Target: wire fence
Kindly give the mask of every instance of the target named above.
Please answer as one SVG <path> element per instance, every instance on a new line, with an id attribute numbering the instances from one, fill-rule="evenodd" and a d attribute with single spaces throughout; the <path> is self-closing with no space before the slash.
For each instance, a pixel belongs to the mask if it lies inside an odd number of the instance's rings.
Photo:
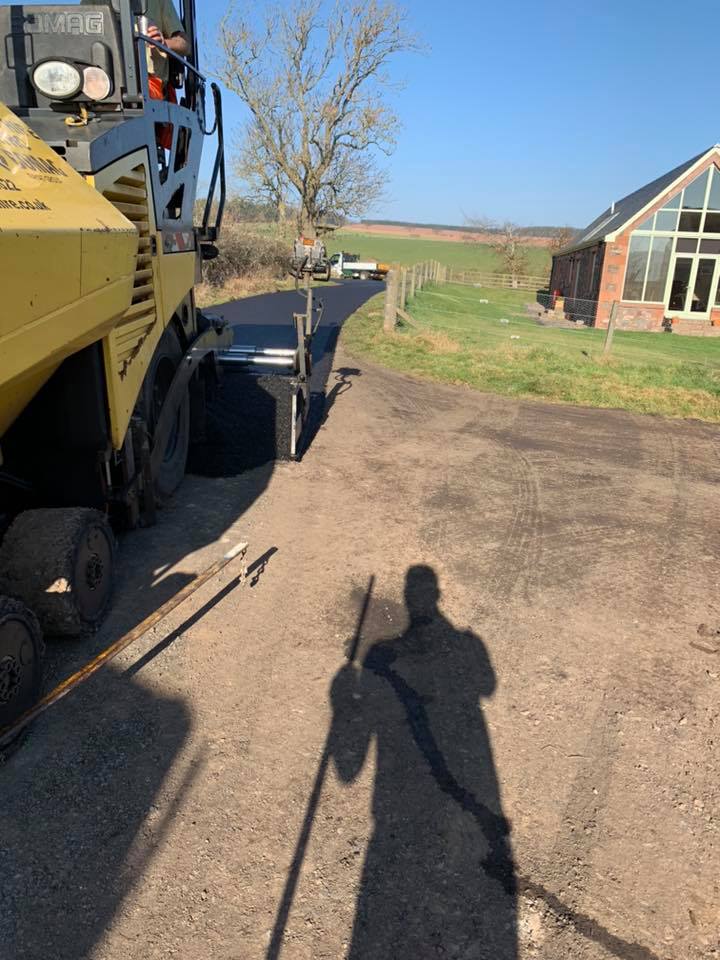
<path id="1" fill-rule="evenodd" d="M 588 326 L 594 326 L 597 317 L 599 301 L 595 299 L 561 297 L 546 290 L 539 290 L 536 295 L 536 301 L 540 309 L 556 316 L 560 316 L 570 322 L 577 323 L 582 323 Z"/>
<path id="2" fill-rule="evenodd" d="M 524 319 L 542 326 L 578 331 L 593 328 L 602 336 L 602 354 L 607 356 L 615 352 L 615 331 L 619 328 L 621 337 L 631 334 L 648 334 L 652 329 L 644 319 L 625 315 L 626 305 L 621 302 L 563 296 L 534 288 L 534 296 L 528 298 L 522 306 L 520 301 L 512 307 L 509 302 L 502 307 L 506 319 L 498 318 L 500 324 Z M 427 323 L 418 320 L 408 312 L 408 304 L 427 284 L 432 284 L 434 294 L 448 304 L 455 299 L 451 291 L 438 289 L 449 284 L 457 285 L 457 272 L 436 261 L 426 261 L 409 267 L 394 267 L 387 276 L 384 321 L 384 329 L 388 332 L 394 331 L 399 318 L 417 331 L 428 328 Z M 642 361 L 681 362 L 700 367 L 718 368 L 718 358 L 714 353 L 698 357 L 696 349 L 684 344 L 688 337 L 681 337 L 671 356 L 665 347 L 653 350 L 654 339 L 644 337 L 623 341 L 623 354 L 632 358 L 633 350 L 640 350 Z M 694 331 L 666 321 L 662 326 L 667 332 L 700 335 Z M 484 318 L 487 301 L 478 290 L 477 317 Z M 498 289 L 495 276 L 489 275 L 488 287 Z M 467 293 L 456 292 L 460 302 L 467 301 Z M 710 333 L 720 335 L 719 326 L 710 328 Z M 467 332 L 467 324 L 459 324 L 456 329 Z M 458 317 L 468 317 L 466 310 L 457 312 Z M 442 308 L 445 317 L 455 311 Z M 442 326 L 447 330 L 450 326 L 445 322 Z M 710 335 L 704 328 L 703 335 Z"/>
<path id="3" fill-rule="evenodd" d="M 384 316 L 384 328 L 387 333 L 395 330 L 398 318 L 416 328 L 421 326 L 407 311 L 408 302 L 429 283 L 438 286 L 458 283 L 457 272 L 434 260 L 405 267 L 391 269 L 387 275 Z M 536 295 L 534 301 L 526 305 L 527 314 L 542 325 L 576 328 L 580 326 L 594 326 L 599 301 L 577 298 L 563 298 L 531 286 Z M 602 351 L 608 355 L 612 348 L 618 304 L 613 302 Z M 492 283 L 473 283 L 474 286 L 503 286 L 497 282 L 497 275 L 486 275 Z"/>
<path id="4" fill-rule="evenodd" d="M 472 270 L 458 270 L 442 264 L 438 261 L 430 260 L 406 267 L 395 267 L 387 275 L 384 325 L 386 330 L 394 330 L 398 317 L 412 325 L 417 325 L 413 319 L 406 311 L 408 302 L 429 283 L 436 285 L 456 284 L 469 286 L 513 289 L 535 293 L 536 299 L 542 295 L 538 292 L 547 284 L 547 278 L 528 275 L 496 274 Z"/>

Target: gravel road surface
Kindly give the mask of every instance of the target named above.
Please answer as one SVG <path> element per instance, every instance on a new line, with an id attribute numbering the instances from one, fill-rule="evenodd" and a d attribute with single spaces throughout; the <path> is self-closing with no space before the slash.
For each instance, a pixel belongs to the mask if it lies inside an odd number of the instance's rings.
<path id="1" fill-rule="evenodd" d="M 158 958 L 230 960 L 531 960 L 708 960 L 719 957 L 720 681 L 717 524 L 719 431 L 707 425 L 506 399 L 422 382 L 384 371 L 335 349 L 337 326 L 377 285 L 360 283 L 329 288 L 313 389 L 327 392 L 326 416 L 301 463 L 261 462 L 239 476 L 190 476 L 153 529 L 135 531 L 120 540 L 117 599 L 102 632 L 88 642 L 50 645 L 49 679 L 58 680 L 146 615 L 239 539 L 250 540 L 251 578 L 241 586 L 231 565 L 149 635 L 36 723 L 24 747 L 2 768 L 0 952 L 6 960 L 148 960 Z M 293 293 L 228 305 L 226 313 L 247 335 L 292 311 Z"/>

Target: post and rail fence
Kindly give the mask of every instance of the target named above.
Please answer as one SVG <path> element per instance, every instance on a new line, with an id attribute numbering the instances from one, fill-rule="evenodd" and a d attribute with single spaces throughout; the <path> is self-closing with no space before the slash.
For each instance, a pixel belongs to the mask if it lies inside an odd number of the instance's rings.
<path id="1" fill-rule="evenodd" d="M 510 275 L 484 274 L 467 271 L 455 271 L 437 261 L 432 260 L 409 266 L 394 266 L 387 274 L 383 325 L 385 332 L 394 332 L 398 318 L 415 327 L 415 322 L 407 310 L 409 302 L 429 283 L 440 285 L 451 283 L 470 283 L 470 280 L 459 280 L 458 276 L 483 277 L 483 282 L 473 279 L 474 286 L 503 286 Z M 563 302 L 564 322 L 569 325 L 593 325 L 597 308 L 597 301 L 582 301 L 577 299 Z M 543 311 L 553 310 L 554 304 L 548 294 L 548 302 L 543 304 L 543 295 L 537 293 L 546 283 L 546 278 L 524 276 L 513 278 L 521 283 L 515 289 L 530 289 L 537 294 L 538 305 Z M 616 301 L 612 307 L 602 353 L 606 356 L 611 353 L 618 306 Z"/>
<path id="2" fill-rule="evenodd" d="M 512 289 L 535 291 L 547 287 L 548 277 L 522 274 L 498 273 L 476 270 L 460 270 L 452 268 L 448 270 L 448 282 L 476 286 L 491 286 Z"/>
<path id="3" fill-rule="evenodd" d="M 449 268 L 432 259 L 410 266 L 395 266 L 387 273 L 384 318 L 384 330 L 391 333 L 395 328 L 398 316 L 403 320 L 413 325 L 412 317 L 406 311 L 409 301 L 429 283 L 442 284 L 449 282 L 448 276 Z"/>

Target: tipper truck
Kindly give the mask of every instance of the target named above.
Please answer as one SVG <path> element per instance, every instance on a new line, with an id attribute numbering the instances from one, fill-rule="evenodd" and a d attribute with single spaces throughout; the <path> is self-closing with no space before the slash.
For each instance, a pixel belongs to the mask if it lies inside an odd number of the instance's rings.
<path id="1" fill-rule="evenodd" d="M 179 11 L 189 52 L 183 57 L 146 33 L 144 0 L 109 0 L 105 4 L 0 6 L 0 253 L 0 728 L 7 727 L 35 701 L 41 688 L 43 635 L 77 636 L 96 629 L 107 609 L 113 583 L 114 528 L 152 524 L 156 506 L 173 493 L 183 477 L 191 436 L 202 429 L 206 387 L 214 382 L 216 356 L 232 344 L 232 334 L 220 319 L 199 311 L 193 298 L 203 259 L 216 255 L 225 194 L 221 101 L 218 88 L 205 82 L 198 60 L 194 0 L 182 0 Z M 199 225 L 192 221 L 203 141 L 214 133 L 215 154 L 205 212 Z M 163 100 L 150 95 L 151 55 L 168 58 L 168 80 Z"/>
<path id="2" fill-rule="evenodd" d="M 330 275 L 337 278 L 358 279 L 365 280 L 369 279 L 378 280 L 384 280 L 390 269 L 389 265 L 372 260 L 362 260 L 357 254 L 353 254 L 342 251 L 334 254 L 330 258 Z"/>

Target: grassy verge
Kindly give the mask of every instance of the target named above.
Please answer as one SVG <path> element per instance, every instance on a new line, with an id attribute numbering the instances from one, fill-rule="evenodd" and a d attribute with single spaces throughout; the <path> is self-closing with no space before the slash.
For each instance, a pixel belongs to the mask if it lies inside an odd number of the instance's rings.
<path id="1" fill-rule="evenodd" d="M 604 331 L 587 328 L 563 329 L 540 326 L 528 317 L 523 307 L 531 296 L 513 291 L 469 288 L 450 285 L 423 290 L 409 306 L 419 329 L 403 326 L 390 336 L 382 333 L 383 295 L 374 298 L 349 319 L 343 330 L 343 343 L 350 350 L 397 370 L 444 382 L 463 384 L 488 392 L 595 407 L 618 408 L 673 417 L 692 417 L 720 423 L 720 338 L 695 338 L 675 335 L 616 332 L 611 358 L 602 357 Z"/>

